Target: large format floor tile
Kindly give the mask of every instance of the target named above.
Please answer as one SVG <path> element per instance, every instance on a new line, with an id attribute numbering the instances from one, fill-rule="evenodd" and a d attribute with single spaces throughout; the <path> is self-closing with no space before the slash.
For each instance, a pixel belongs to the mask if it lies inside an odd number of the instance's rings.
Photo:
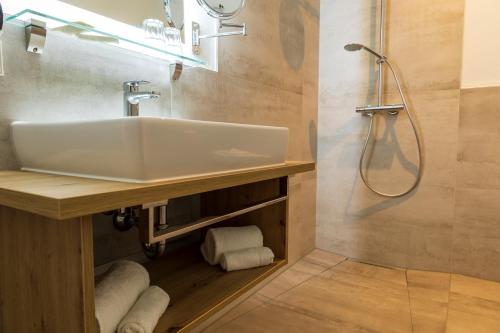
<path id="1" fill-rule="evenodd" d="M 376 266 L 358 262 L 324 251 L 316 250 L 285 271 L 257 293 L 234 308 L 203 332 L 346 332 L 387 332 L 446 333 L 477 332 L 494 333 L 500 331 L 500 283 L 477 279 L 454 274 L 409 270 Z"/>
<path id="2" fill-rule="evenodd" d="M 408 270 L 406 274 L 407 276 L 408 290 L 410 298 L 410 308 L 412 317 L 413 331 L 417 333 L 436 333 L 445 332 L 446 328 L 450 282 L 450 274 L 444 273 L 438 273 Z"/>
<path id="3" fill-rule="evenodd" d="M 487 333 L 500 332 L 500 283 L 457 275 L 453 275 L 451 281 L 447 328 L 447 333 L 455 333 L 482 332 Z"/>

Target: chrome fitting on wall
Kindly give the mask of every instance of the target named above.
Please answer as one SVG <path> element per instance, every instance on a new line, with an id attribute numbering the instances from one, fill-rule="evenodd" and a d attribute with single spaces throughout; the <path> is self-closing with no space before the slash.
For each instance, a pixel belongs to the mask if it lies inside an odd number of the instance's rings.
<path id="1" fill-rule="evenodd" d="M 356 112 L 359 113 L 364 114 L 362 115 L 372 116 L 376 113 L 386 112 L 388 114 L 394 116 L 396 115 L 405 108 L 403 104 L 393 104 L 395 105 L 390 105 L 370 106 L 356 107 Z"/>
<path id="2" fill-rule="evenodd" d="M 183 65 L 181 62 L 177 62 L 170 65 L 170 79 L 171 81 L 175 81 L 179 80 L 182 74 L 183 70 Z"/>
<path id="3" fill-rule="evenodd" d="M 224 28 L 238 28 L 242 30 L 240 30 L 225 32 L 220 32 L 215 34 L 207 35 L 201 35 L 200 30 L 200 25 L 196 22 L 192 22 L 192 50 L 193 54 L 200 54 L 200 40 L 210 38 L 217 38 L 240 35 L 243 36 L 247 36 L 247 30 L 246 23 L 241 24 L 225 23 L 219 20 L 219 29 Z"/>
<path id="4" fill-rule="evenodd" d="M 42 54 L 44 49 L 46 38 L 47 31 L 45 22 L 34 19 L 31 19 L 28 25 L 25 27 L 27 51 L 33 53 Z"/>

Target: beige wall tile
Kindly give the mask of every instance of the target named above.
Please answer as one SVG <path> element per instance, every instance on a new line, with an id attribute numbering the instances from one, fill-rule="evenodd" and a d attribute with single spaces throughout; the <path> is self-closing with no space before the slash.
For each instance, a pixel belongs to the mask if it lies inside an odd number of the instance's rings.
<path id="1" fill-rule="evenodd" d="M 314 112 L 309 111 L 305 112 L 302 107 L 303 96 L 302 95 L 268 86 L 263 86 L 258 83 L 231 77 L 222 76 L 218 85 L 219 91 L 219 98 L 218 107 L 219 113 L 225 115 L 229 122 L 279 126 L 284 126 L 289 128 L 289 144 L 288 159 L 293 160 L 302 160 L 316 155 L 313 151 L 315 147 L 314 143 L 315 131 L 311 132 L 310 122 L 316 122 L 316 116 Z"/>
<path id="2" fill-rule="evenodd" d="M 402 225 L 415 225 L 415 221 L 420 221 L 419 224 L 423 226 L 431 226 L 437 224 L 451 224 L 454 216 L 454 190 L 449 188 L 436 186 L 421 186 L 415 193 L 402 198 L 391 199 L 383 198 L 369 192 L 364 188 L 359 188 L 359 192 L 346 208 L 346 213 L 350 216 L 366 218 L 372 218 L 381 220 L 394 221 Z"/>
<path id="3" fill-rule="evenodd" d="M 417 126 L 420 136 L 425 165 L 422 184 L 447 187 L 454 187 L 456 180 L 456 166 L 459 108 L 459 90 L 443 90 L 410 94 L 410 108 L 417 122 Z M 384 117 L 380 116 L 375 119 L 375 126 L 376 142 L 372 142 L 365 158 L 365 168 L 370 167 L 367 171 L 368 176 L 372 177 L 373 183 L 378 183 L 382 185 L 386 182 L 392 186 L 400 185 L 396 192 L 409 188 L 414 183 L 418 167 L 418 153 L 415 136 L 410 122 L 405 112 L 401 112 L 397 117 Z M 386 103 L 400 103 L 399 94 L 386 96 Z M 366 128 L 368 124 L 357 124 Z M 322 141 L 328 146 L 328 142 Z M 320 109 L 321 114 L 324 109 Z"/>
<path id="4" fill-rule="evenodd" d="M 219 69 L 220 73 L 283 89 L 289 90 L 300 94 L 302 90 L 302 67 L 306 51 L 305 47 L 306 31 L 302 9 L 298 2 L 294 2 L 290 7 L 279 1 L 253 1 L 247 3 L 246 7 L 237 18 L 238 21 L 245 22 L 248 26 L 248 36 L 244 38 L 224 38 L 219 40 Z"/>
<path id="5" fill-rule="evenodd" d="M 478 162 L 464 161 L 462 160 L 457 162 L 457 187 L 460 188 L 492 189 L 500 189 L 500 168 L 498 163 L 490 162 Z"/>
<path id="6" fill-rule="evenodd" d="M 500 280 L 500 220 L 498 214 L 498 203 L 500 199 L 500 191 L 496 190 L 473 189 L 457 189 L 456 200 L 456 219 L 453 231 L 453 253 L 452 264 L 453 272 L 468 275 L 495 280 Z"/>
<path id="7" fill-rule="evenodd" d="M 500 163 L 500 147 L 497 142 L 500 142 L 500 122 L 497 116 L 500 88 L 498 87 L 490 88 L 466 89 L 461 91 L 460 108 L 460 138 L 459 161 L 462 162 Z"/>
<path id="8" fill-rule="evenodd" d="M 436 90 L 407 94 L 408 103 L 413 116 L 416 120 L 421 139 L 425 161 L 424 169 L 423 184 L 450 187 L 454 187 L 456 180 L 456 159 L 458 148 L 457 140 L 458 134 L 460 91 L 456 90 Z M 392 139 L 398 143 L 398 150 L 404 153 L 406 158 L 416 166 L 416 142 L 412 127 L 405 112 L 401 112 L 393 124 Z M 386 103 L 400 103 L 399 93 L 386 96 Z M 379 126 L 378 130 L 381 137 L 386 129 Z M 388 120 L 378 122 L 382 126 L 388 123 Z"/>
<path id="9" fill-rule="evenodd" d="M 460 143 L 458 159 L 460 161 L 470 161 L 500 164 L 500 148 L 497 143 L 500 142 L 500 133 L 486 130 L 482 131 L 480 127 L 476 129 L 466 130 L 460 130 Z"/>
<path id="10" fill-rule="evenodd" d="M 500 280 L 500 270 L 498 266 L 500 231 L 497 213 L 497 203 L 499 198 L 500 180 L 500 137 L 499 133 L 500 122 L 497 118 L 500 87 L 490 87 L 488 88 L 466 89 L 461 91 L 460 104 L 459 139 L 457 170 L 457 180 L 456 219 L 453 234 L 453 255 L 452 262 L 453 272 L 491 279 Z"/>
<path id="11" fill-rule="evenodd" d="M 460 131 L 474 130 L 495 131 L 500 130 L 500 122 L 498 118 L 498 106 L 500 102 L 500 87 L 484 87 L 486 88 L 463 89 L 460 96 Z"/>
<path id="12" fill-rule="evenodd" d="M 219 100 L 220 92 L 216 73 L 207 70 L 199 69 L 188 69 L 183 72 L 180 80 L 172 83 L 172 108 L 171 113 L 173 117 L 184 119 L 193 119 L 215 121 L 227 121 L 227 115 L 220 110 L 219 105 Z"/>
<path id="13" fill-rule="evenodd" d="M 357 258 L 375 263 L 422 269 L 431 269 L 441 271 L 449 271 L 450 264 L 452 228 L 454 216 L 454 190 L 449 188 L 429 186 L 421 186 L 415 194 L 401 199 L 384 199 L 370 192 L 362 185 L 358 183 L 351 191 L 338 191 L 328 197 L 322 197 L 322 190 L 318 190 L 317 245 L 322 248 L 353 258 Z"/>
<path id="14" fill-rule="evenodd" d="M 407 250 L 410 237 L 406 227 L 393 224 L 389 224 L 383 221 L 371 219 L 354 218 L 337 223 L 330 221 L 324 221 L 318 217 L 317 243 L 320 248 L 338 252 L 348 257 L 358 258 L 364 261 L 384 265 L 388 265 L 393 262 L 397 266 L 404 267 L 407 262 Z"/>
<path id="15" fill-rule="evenodd" d="M 321 107 L 328 107 L 335 103 L 335 97 L 347 94 L 358 96 L 369 96 L 374 94 L 376 76 L 375 68 L 369 65 L 374 64 L 374 59 L 369 57 L 367 53 L 353 53 L 344 51 L 344 45 L 355 42 L 364 44 L 369 46 L 376 47 L 378 35 L 374 28 L 377 21 L 376 15 L 377 9 L 375 1 L 368 1 L 358 0 L 352 1 L 332 0 L 322 0 L 321 8 L 320 59 L 320 89 L 319 101 Z"/>
<path id="16" fill-rule="evenodd" d="M 387 37 L 387 54 L 399 72 L 406 89 L 410 92 L 426 90 L 459 89 L 460 86 L 463 34 L 464 0 L 393 0 L 388 2 L 388 10 L 387 14 L 388 20 L 386 28 Z M 385 85 L 389 91 L 396 91 L 389 74 L 385 77 L 390 78 Z"/>

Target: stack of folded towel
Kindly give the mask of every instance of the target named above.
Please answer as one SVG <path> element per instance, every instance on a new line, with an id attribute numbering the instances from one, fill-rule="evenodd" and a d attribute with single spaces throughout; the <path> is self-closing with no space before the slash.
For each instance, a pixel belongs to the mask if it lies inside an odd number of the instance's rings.
<path id="1" fill-rule="evenodd" d="M 208 230 L 205 241 L 201 246 L 201 252 L 204 258 L 209 264 L 214 265 L 220 264 L 223 269 L 227 271 L 232 271 L 270 265 L 274 260 L 274 254 L 271 249 L 263 246 L 263 236 L 261 231 L 256 225 L 242 227 L 233 227 L 213 228 Z"/>
<path id="2" fill-rule="evenodd" d="M 140 264 L 130 261 L 119 261 L 112 265 L 104 277 L 96 286 L 95 295 L 96 325 L 99 333 L 150 333 L 154 330 L 159 319 L 166 309 L 170 300 L 168 294 L 160 288 L 156 286 L 149 286 L 150 281 L 148 272 Z"/>

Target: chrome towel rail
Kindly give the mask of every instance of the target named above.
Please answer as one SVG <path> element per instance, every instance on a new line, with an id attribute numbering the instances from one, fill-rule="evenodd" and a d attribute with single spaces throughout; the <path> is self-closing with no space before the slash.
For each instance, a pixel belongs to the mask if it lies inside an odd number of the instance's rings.
<path id="1" fill-rule="evenodd" d="M 277 198 L 259 203 L 245 208 L 222 215 L 202 218 L 194 222 L 180 226 L 168 226 L 165 228 L 158 228 L 155 224 L 155 218 L 150 216 L 147 231 L 147 241 L 149 244 L 153 244 L 167 240 L 205 227 L 210 226 L 229 219 L 254 211 L 279 203 L 287 200 L 288 196 L 284 195 Z"/>

